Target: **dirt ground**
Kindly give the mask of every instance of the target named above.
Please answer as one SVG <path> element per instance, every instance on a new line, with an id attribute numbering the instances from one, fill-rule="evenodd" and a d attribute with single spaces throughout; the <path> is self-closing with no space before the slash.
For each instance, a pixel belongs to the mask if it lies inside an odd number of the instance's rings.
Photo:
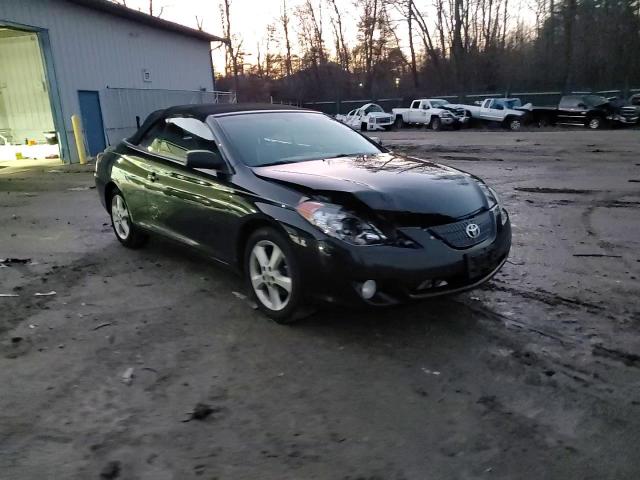
<path id="1" fill-rule="evenodd" d="M 322 310 L 290 328 L 270 322 L 234 293 L 243 289 L 238 279 L 186 249 L 154 238 L 142 251 L 129 251 L 118 245 L 94 191 L 89 168 L 0 169 L 0 257 L 30 258 L 30 263 L 0 266 L 0 294 L 20 295 L 0 298 L 0 478 L 5 479 L 274 479 L 414 480 L 433 479 L 550 479 L 637 480 L 640 473 L 640 131 L 440 132 L 408 130 L 380 135 L 389 147 L 454 166 L 483 177 L 500 193 L 513 221 L 513 251 L 503 271 L 482 290 L 382 311 Z M 191 418 L 197 404 L 210 406 L 205 419 Z"/>

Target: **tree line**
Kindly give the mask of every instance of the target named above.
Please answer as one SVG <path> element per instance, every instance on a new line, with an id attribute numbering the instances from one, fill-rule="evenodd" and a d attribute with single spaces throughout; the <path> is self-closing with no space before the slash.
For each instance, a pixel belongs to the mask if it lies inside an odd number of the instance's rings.
<path id="1" fill-rule="evenodd" d="M 221 0 L 220 9 L 223 32 L 229 42 L 225 47 L 225 70 L 218 82 L 218 87 L 237 91 L 240 100 L 255 101 L 275 100 L 302 101 L 400 97 L 523 90 L 543 90 L 626 89 L 640 86 L 640 0 L 354 0 L 349 12 L 355 12 L 356 22 L 344 12 L 346 0 L 307 0 L 293 7 L 283 0 L 277 17 L 266 27 L 263 40 L 255 46 L 245 44 L 241 32 L 233 29 L 235 20 L 246 13 L 234 9 L 233 0 Z M 251 62 L 245 61 L 251 52 Z"/>

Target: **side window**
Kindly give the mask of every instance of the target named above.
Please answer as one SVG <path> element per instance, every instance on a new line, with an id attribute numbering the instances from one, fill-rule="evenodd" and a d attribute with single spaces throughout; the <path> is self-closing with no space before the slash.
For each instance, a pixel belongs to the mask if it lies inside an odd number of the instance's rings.
<path id="1" fill-rule="evenodd" d="M 218 149 L 211 131 L 207 125 L 198 119 L 182 117 L 176 117 L 162 120 L 156 125 L 145 135 L 139 145 L 153 153 L 169 157 L 182 163 L 186 162 L 186 155 L 189 150 L 208 150 L 218 154 Z"/>
<path id="2" fill-rule="evenodd" d="M 414 101 L 411 106 L 412 109 L 419 109 L 420 107 L 420 101 Z"/>
<path id="3" fill-rule="evenodd" d="M 566 97 L 562 97 L 561 101 L 559 105 L 560 108 L 573 108 L 577 107 L 581 100 L 580 101 L 579 97 L 568 96 Z"/>
<path id="4" fill-rule="evenodd" d="M 165 120 L 160 120 L 151 127 L 143 137 L 139 143 L 140 147 L 148 151 L 156 153 L 162 139 L 162 135 L 164 130 Z"/>

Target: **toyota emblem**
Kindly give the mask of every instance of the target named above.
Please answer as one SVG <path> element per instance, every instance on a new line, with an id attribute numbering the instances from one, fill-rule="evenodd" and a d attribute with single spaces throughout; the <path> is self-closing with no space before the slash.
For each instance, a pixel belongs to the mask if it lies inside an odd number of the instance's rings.
<path id="1" fill-rule="evenodd" d="M 473 239 L 477 238 L 480 234 L 480 228 L 477 224 L 473 223 L 471 223 L 466 226 L 466 233 L 468 237 Z"/>

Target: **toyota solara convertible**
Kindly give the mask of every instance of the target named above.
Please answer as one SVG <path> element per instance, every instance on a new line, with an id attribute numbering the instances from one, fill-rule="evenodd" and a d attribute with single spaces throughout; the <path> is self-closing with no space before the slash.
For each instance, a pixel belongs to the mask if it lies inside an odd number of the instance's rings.
<path id="1" fill-rule="evenodd" d="M 472 289 L 491 279 L 506 261 L 511 245 L 510 220 L 495 191 L 472 175 L 422 159 L 393 154 L 379 144 L 321 113 L 288 107 L 238 104 L 174 107 L 151 114 L 136 134 L 100 156 L 96 166 L 96 182 L 100 198 L 110 215 L 116 238 L 126 247 L 135 248 L 143 245 L 149 234 L 159 234 L 201 251 L 207 256 L 242 273 L 250 293 L 262 312 L 280 322 L 291 322 L 305 303 L 321 301 L 384 306 Z"/>

